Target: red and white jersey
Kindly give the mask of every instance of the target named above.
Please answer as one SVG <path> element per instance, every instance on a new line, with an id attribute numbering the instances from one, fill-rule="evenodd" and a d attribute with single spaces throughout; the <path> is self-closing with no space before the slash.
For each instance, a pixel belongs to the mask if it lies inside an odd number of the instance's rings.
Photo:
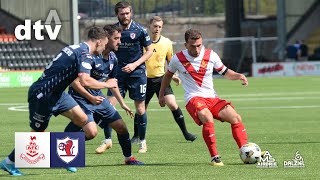
<path id="1" fill-rule="evenodd" d="M 175 73 L 177 70 L 179 73 L 179 77 L 182 81 L 182 85 L 185 91 L 184 95 L 186 103 L 193 97 L 198 96 L 208 98 L 214 98 L 218 96 L 214 89 L 213 82 L 213 70 L 216 70 L 221 75 L 227 68 L 222 62 L 220 58 L 213 50 L 207 49 L 203 47 L 200 52 L 200 55 L 196 58 L 189 55 L 187 49 L 184 50 L 175 54 L 171 60 L 168 67 L 168 71 Z"/>

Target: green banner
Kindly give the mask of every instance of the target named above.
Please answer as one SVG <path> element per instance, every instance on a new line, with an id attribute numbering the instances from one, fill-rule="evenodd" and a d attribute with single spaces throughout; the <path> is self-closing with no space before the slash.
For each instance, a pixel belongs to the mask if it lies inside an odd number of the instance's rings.
<path id="1" fill-rule="evenodd" d="M 9 87 L 28 87 L 40 77 L 43 71 L 3 71 L 1 72 L 0 70 L 0 88 Z"/>

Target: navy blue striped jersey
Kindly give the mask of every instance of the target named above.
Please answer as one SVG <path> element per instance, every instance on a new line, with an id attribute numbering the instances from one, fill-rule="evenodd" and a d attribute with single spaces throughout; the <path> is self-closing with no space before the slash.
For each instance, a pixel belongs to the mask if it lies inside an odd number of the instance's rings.
<path id="1" fill-rule="evenodd" d="M 89 48 L 88 44 L 84 43 L 80 43 L 79 45 L 71 45 L 66 47 L 62 49 L 58 55 L 48 64 L 43 73 L 39 79 L 33 83 L 29 89 L 29 95 L 28 100 L 32 99 L 37 98 L 39 99 L 43 97 L 48 96 L 59 99 L 61 95 L 70 84 L 77 78 L 79 73 L 84 72 L 88 73 L 90 70 L 90 65 L 93 58 L 89 52 Z"/>
<path id="2" fill-rule="evenodd" d="M 93 56 L 93 60 L 90 65 L 91 65 L 92 69 L 91 70 L 90 76 L 98 81 L 103 82 L 107 80 L 109 78 L 114 78 L 116 75 L 115 67 L 117 66 L 118 62 L 117 58 L 114 52 L 110 52 L 109 55 L 108 59 L 104 59 L 101 55 L 97 56 Z M 69 89 L 69 94 L 70 94 L 77 100 L 84 100 L 87 102 L 89 102 L 70 86 Z M 101 90 L 87 89 L 87 91 L 91 94 L 95 96 L 103 96 L 103 94 Z"/>
<path id="3" fill-rule="evenodd" d="M 137 61 L 143 54 L 143 48 L 148 46 L 151 45 L 152 41 L 151 41 L 146 29 L 143 26 L 136 22 L 132 20 L 130 24 L 128 29 L 122 31 L 121 36 L 121 43 L 119 47 L 118 51 L 115 52 L 118 59 L 119 60 L 118 73 L 121 73 L 121 68 L 125 66 L 130 63 Z M 145 70 L 145 65 L 144 63 L 142 64 L 136 68 L 136 70 L 141 69 Z M 121 26 L 119 22 L 115 25 Z"/>

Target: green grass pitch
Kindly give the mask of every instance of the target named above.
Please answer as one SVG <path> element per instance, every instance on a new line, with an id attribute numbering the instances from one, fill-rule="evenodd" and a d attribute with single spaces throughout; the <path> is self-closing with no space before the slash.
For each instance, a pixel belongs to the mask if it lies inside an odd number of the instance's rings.
<path id="1" fill-rule="evenodd" d="M 147 140 L 148 152 L 144 154 L 137 154 L 138 145 L 133 145 L 133 155 L 139 160 L 145 162 L 146 166 L 123 166 L 123 156 L 114 131 L 113 132 L 114 147 L 101 155 L 95 154 L 95 149 L 103 138 L 103 132 L 100 128 L 96 138 L 86 143 L 86 168 L 78 168 L 78 173 L 70 173 L 63 169 L 20 169 L 27 175 L 18 179 L 148 179 L 244 179 L 320 179 L 320 109 L 320 75 L 311 77 L 249 78 L 249 87 L 242 87 L 240 81 L 230 81 L 223 79 L 214 79 L 215 88 L 221 98 L 231 101 L 242 118 L 247 130 L 249 141 L 257 143 L 262 149 L 269 151 L 278 164 L 278 168 L 261 169 L 253 165 L 246 165 L 241 162 L 237 146 L 232 137 L 229 123 L 215 122 L 215 128 L 218 150 L 225 167 L 214 167 L 209 165 L 210 158 L 208 151 L 202 138 L 201 127 L 197 126 L 190 117 L 184 107 L 183 92 L 182 87 L 173 85 L 177 100 L 185 116 L 188 130 L 198 136 L 197 140 L 191 143 L 185 141 L 177 125 L 173 120 L 171 112 L 166 108 L 160 108 L 155 96 L 149 106 L 148 117 Z M 27 88 L 2 88 L 0 92 L 0 142 L 1 146 L 0 159 L 4 159 L 12 149 L 14 145 L 14 132 L 29 132 L 27 105 Z M 59 116 L 51 119 L 48 130 L 54 132 L 62 132 L 68 121 L 65 117 Z M 304 160 L 305 168 L 284 168 L 283 162 L 294 158 L 295 152 L 299 151 Z M 133 120 L 120 111 L 132 135 L 133 129 Z M 0 171 L 0 179 L 13 179 L 5 171 Z M 133 110 L 133 104 L 129 99 L 125 100 Z"/>

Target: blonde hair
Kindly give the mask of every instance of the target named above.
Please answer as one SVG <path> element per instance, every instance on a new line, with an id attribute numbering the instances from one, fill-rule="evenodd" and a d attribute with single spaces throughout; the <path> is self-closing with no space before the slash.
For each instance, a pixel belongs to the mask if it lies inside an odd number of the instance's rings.
<path id="1" fill-rule="evenodd" d="M 152 24 L 154 20 L 155 21 L 163 21 L 161 17 L 159 16 L 154 16 L 150 18 L 149 23 L 150 24 Z"/>

